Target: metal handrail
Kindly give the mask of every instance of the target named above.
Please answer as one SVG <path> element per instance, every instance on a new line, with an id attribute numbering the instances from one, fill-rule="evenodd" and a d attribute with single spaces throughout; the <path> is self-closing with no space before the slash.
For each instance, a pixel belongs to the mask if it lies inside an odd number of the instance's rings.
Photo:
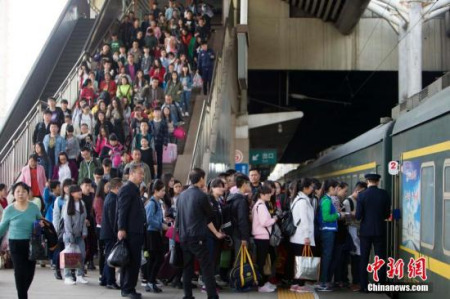
<path id="1" fill-rule="evenodd" d="M 222 41 L 222 48 L 216 57 L 213 70 L 213 79 L 211 83 L 210 90 L 209 94 L 207 98 L 203 103 L 203 105 L 201 113 L 200 120 L 195 137 L 193 151 L 190 166 L 190 170 L 195 166 L 195 162 L 196 158 L 199 148 L 199 144 L 200 136 L 202 132 L 205 128 L 204 123 L 206 118 L 206 114 L 207 114 L 212 102 L 213 98 L 213 92 L 216 86 L 216 82 L 218 78 L 217 68 L 222 58 L 223 52 L 223 47 L 225 46 L 226 30 L 224 30 Z M 225 23 L 225 27 L 227 26 L 228 22 L 228 17 Z"/>
<path id="2" fill-rule="evenodd" d="M 58 97 L 58 95 L 63 93 L 63 91 L 62 90 L 66 88 L 69 84 L 69 78 L 76 74 L 77 70 L 80 66 L 87 53 L 86 51 L 83 51 L 79 58 L 78 58 L 76 62 L 66 77 L 63 81 L 63 82 L 58 89 L 54 94 L 55 97 Z M 62 99 L 58 99 L 59 102 Z"/>
<path id="3" fill-rule="evenodd" d="M 31 120 L 34 115 L 40 110 L 36 108 L 41 104 L 42 104 L 42 101 L 38 100 L 30 110 L 27 115 L 21 123 L 3 148 L 1 152 L 0 151 L 0 156 L 4 156 L 0 163 L 3 163 L 5 159 L 7 154 L 11 151 L 13 147 L 6 146 L 12 142 L 13 144 L 13 140 L 19 138 L 23 133 L 23 132 L 28 127 L 24 126 L 27 122 Z M 21 129 L 23 131 L 17 136 L 16 137 L 17 134 Z M 5 156 L 2 155 L 4 154 Z"/>
<path id="4" fill-rule="evenodd" d="M 0 156 L 3 157 L 0 163 L 0 173 L 7 184 L 13 183 L 17 179 L 17 175 L 16 171 L 25 164 L 29 153 L 33 150 L 30 146 L 32 133 L 32 125 L 38 123 L 39 119 L 40 106 L 43 101 L 37 100 L 24 119 L 17 128 L 1 151 Z M 77 71 L 84 59 L 89 53 L 85 51 L 86 47 L 89 43 L 86 43 L 83 51 L 70 71 L 54 95 L 59 102 L 61 100 L 60 96 L 67 91 L 74 79 L 77 79 Z M 96 47 L 95 50 L 107 35 L 115 22 L 111 22 L 102 39 Z M 126 13 L 130 11 L 132 4 L 130 4 L 125 12 Z M 90 38 L 92 38 L 92 34 L 90 34 Z"/>

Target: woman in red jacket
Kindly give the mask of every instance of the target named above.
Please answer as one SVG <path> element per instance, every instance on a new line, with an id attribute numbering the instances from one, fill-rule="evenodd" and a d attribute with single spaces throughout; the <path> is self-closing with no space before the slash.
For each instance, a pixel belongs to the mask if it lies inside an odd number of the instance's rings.
<path id="1" fill-rule="evenodd" d="M 88 106 L 92 108 L 94 104 L 97 97 L 97 96 L 95 93 L 91 79 L 86 79 L 83 85 L 83 89 L 81 91 L 80 95 L 80 99 L 84 99 L 83 98 L 88 100 Z"/>
<path id="2" fill-rule="evenodd" d="M 158 77 L 160 84 L 163 82 L 164 82 L 164 78 L 166 70 L 165 69 L 161 64 L 159 59 L 155 59 L 153 64 L 150 70 L 149 74 L 150 78 L 157 77 Z"/>

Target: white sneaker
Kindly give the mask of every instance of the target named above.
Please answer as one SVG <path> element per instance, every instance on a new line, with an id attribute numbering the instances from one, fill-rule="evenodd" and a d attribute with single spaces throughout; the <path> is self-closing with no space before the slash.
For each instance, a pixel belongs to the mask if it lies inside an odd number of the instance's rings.
<path id="1" fill-rule="evenodd" d="M 77 283 L 86 284 L 89 282 L 86 280 L 81 276 L 77 276 L 76 279 L 76 281 Z"/>
<path id="2" fill-rule="evenodd" d="M 258 292 L 265 293 L 270 293 L 275 291 L 275 290 L 268 287 L 266 283 L 264 286 L 260 287 L 258 287 Z"/>
<path id="3" fill-rule="evenodd" d="M 202 276 L 199 276 L 198 282 L 198 286 L 202 286 L 201 287 L 205 286 L 204 282 L 202 280 Z"/>
<path id="4" fill-rule="evenodd" d="M 216 275 L 215 278 L 216 284 L 220 286 L 220 287 L 224 287 L 228 285 L 228 283 L 222 280 L 220 276 L 221 275 Z"/>
<path id="5" fill-rule="evenodd" d="M 277 286 L 273 284 L 272 284 L 269 282 L 267 282 L 266 285 L 267 286 L 272 289 L 276 290 L 277 288 Z"/>
<path id="6" fill-rule="evenodd" d="M 185 116 L 188 117 L 189 117 L 189 112 L 185 112 Z"/>
<path id="7" fill-rule="evenodd" d="M 64 279 L 64 284 L 69 285 L 75 285 L 76 283 L 72 278 L 68 277 Z"/>

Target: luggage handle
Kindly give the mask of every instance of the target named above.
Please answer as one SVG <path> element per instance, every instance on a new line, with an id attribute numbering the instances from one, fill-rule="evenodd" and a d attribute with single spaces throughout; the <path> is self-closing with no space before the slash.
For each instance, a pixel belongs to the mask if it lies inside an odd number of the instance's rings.
<path id="1" fill-rule="evenodd" d="M 240 271 L 241 285 L 243 288 L 244 284 L 244 269 L 243 264 L 244 266 L 245 255 L 247 258 L 249 263 L 252 270 L 252 272 L 253 278 L 255 283 L 258 284 L 258 280 L 251 257 L 246 246 L 242 246 L 241 244 L 240 253 L 241 251 L 240 265 Z M 243 253 L 241 252 L 242 248 L 243 248 Z"/>
<path id="2" fill-rule="evenodd" d="M 302 256 L 305 257 L 314 257 L 311 249 L 310 245 L 306 245 L 303 247 Z"/>

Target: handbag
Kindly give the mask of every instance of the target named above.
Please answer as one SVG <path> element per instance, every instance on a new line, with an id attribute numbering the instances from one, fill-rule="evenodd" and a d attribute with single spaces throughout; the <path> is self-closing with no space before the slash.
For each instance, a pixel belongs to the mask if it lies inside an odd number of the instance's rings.
<path id="1" fill-rule="evenodd" d="M 10 251 L 2 251 L 4 252 L 0 252 L 0 269 L 12 269 L 13 267 L 11 256 L 9 252 Z"/>
<path id="2" fill-rule="evenodd" d="M 241 246 L 236 259 L 234 266 L 229 275 L 230 287 L 238 291 L 245 291 L 250 290 L 253 286 L 258 285 L 258 281 L 262 278 L 261 277 L 260 273 L 256 270 L 246 246 Z"/>
<path id="3" fill-rule="evenodd" d="M 302 256 L 295 256 L 295 279 L 314 280 L 314 281 L 318 280 L 320 272 L 320 257 L 314 257 L 312 253 L 310 245 L 305 245 L 303 249 Z"/>
<path id="4" fill-rule="evenodd" d="M 121 240 L 116 243 L 112 249 L 110 254 L 107 259 L 107 263 L 110 267 L 114 267 L 121 268 L 128 265 L 130 260 L 130 256 L 127 244 L 126 244 L 125 240 Z"/>
<path id="5" fill-rule="evenodd" d="M 170 255 L 169 263 L 172 267 L 177 268 L 183 268 L 184 264 L 183 263 L 183 255 L 182 250 L 180 244 L 175 241 L 176 231 L 175 227 L 174 230 L 172 234 L 172 238 L 174 245 L 169 249 Z"/>
<path id="6" fill-rule="evenodd" d="M 43 234 L 41 233 L 40 220 L 38 220 L 33 223 L 33 229 L 32 234 L 29 241 L 29 246 L 28 259 L 31 261 L 41 260 L 45 260 L 48 259 L 47 245 Z"/>
<path id="7" fill-rule="evenodd" d="M 30 238 L 29 245 L 29 250 L 28 259 L 31 261 L 41 260 L 45 260 L 48 259 L 47 243 L 43 235 L 39 235 L 41 236 L 33 236 Z"/>
<path id="8" fill-rule="evenodd" d="M 60 254 L 60 268 L 71 269 L 78 269 L 82 268 L 82 256 L 81 251 L 78 245 L 74 244 L 69 244 Z"/>
<path id="9" fill-rule="evenodd" d="M 180 126 L 179 126 L 175 128 L 173 132 L 173 136 L 177 139 L 180 140 L 184 140 L 186 137 L 186 132 L 184 128 Z"/>

